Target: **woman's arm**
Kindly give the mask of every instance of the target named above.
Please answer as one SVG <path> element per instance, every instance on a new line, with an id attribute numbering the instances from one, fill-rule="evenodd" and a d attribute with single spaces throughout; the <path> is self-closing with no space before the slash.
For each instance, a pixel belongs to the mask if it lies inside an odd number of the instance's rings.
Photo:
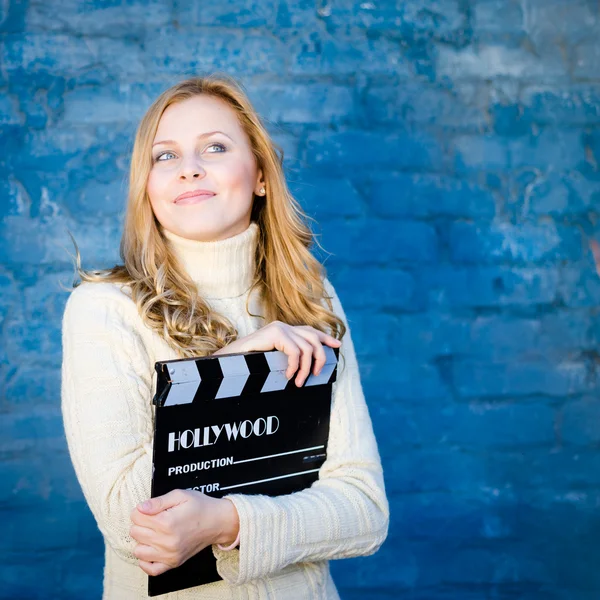
<path id="1" fill-rule="evenodd" d="M 152 461 L 152 442 L 151 373 L 148 368 L 148 357 L 142 341 L 130 324 L 137 318 L 136 307 L 114 285 L 103 283 L 84 283 L 73 291 L 66 304 L 62 326 L 63 357 L 62 364 L 62 415 L 71 459 L 84 495 L 100 529 L 110 546 L 126 561 L 138 564 L 133 552 L 136 542 L 128 535 L 131 525 L 130 514 L 136 505 L 150 497 Z"/>
<path id="2" fill-rule="evenodd" d="M 228 582 L 238 584 L 274 573 L 292 563 L 351 557 L 372 554 L 380 547 L 387 535 L 389 520 L 389 507 L 385 492 L 381 462 L 362 388 L 355 352 L 345 312 L 331 283 L 325 279 L 326 290 L 332 298 L 334 312 L 342 319 L 348 328 L 340 350 L 344 357 L 334 388 L 327 459 L 321 468 L 318 481 L 307 489 L 290 495 L 275 497 L 235 494 L 225 496 L 234 503 L 239 514 L 240 530 L 240 549 L 226 552 L 213 548 L 219 573 Z"/>

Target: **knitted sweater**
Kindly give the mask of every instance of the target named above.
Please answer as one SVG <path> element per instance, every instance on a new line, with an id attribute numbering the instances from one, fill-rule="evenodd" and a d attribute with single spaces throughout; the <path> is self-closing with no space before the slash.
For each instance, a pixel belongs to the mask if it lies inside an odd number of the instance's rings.
<path id="1" fill-rule="evenodd" d="M 103 600 L 132 600 L 147 598 L 147 575 L 139 566 L 133 551 L 137 542 L 129 536 L 131 511 L 140 502 L 150 497 L 154 408 L 152 404 L 155 361 L 180 358 L 159 335 L 144 324 L 130 295 L 128 286 L 109 283 L 82 283 L 70 294 L 63 317 L 62 414 L 69 451 L 81 488 L 105 541 L 105 555 Z M 164 600 L 212 599 L 327 599 L 339 597 L 329 571 L 328 560 L 373 554 L 387 536 L 389 513 L 379 455 L 361 384 L 349 328 L 340 349 L 343 357 L 334 387 L 327 459 L 320 469 L 319 480 L 308 489 L 282 497 L 235 494 L 228 495 L 239 513 L 240 546 L 227 552 L 212 546 L 222 580 L 159 597 Z M 246 231 L 224 240 L 204 242 L 185 239 L 165 230 L 164 235 L 210 307 L 231 320 L 241 338 L 264 326 L 261 314 L 260 298 L 254 291 L 245 310 L 253 275 L 258 226 L 252 222 Z M 323 280 L 337 315 L 348 325 L 342 306 L 329 280 Z"/>

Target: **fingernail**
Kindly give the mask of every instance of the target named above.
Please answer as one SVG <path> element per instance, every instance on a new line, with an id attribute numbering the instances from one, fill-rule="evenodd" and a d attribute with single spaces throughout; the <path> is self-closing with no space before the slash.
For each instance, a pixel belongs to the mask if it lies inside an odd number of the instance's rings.
<path id="1" fill-rule="evenodd" d="M 144 510 L 149 510 L 151 507 L 151 502 L 149 501 L 145 501 L 141 504 L 141 508 Z"/>

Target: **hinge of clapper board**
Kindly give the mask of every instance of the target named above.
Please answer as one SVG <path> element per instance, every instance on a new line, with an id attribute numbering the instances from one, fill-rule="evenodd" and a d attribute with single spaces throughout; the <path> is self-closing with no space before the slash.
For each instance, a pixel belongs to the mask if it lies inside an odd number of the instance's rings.
<path id="1" fill-rule="evenodd" d="M 152 401 L 155 406 L 162 406 L 171 388 L 172 384 L 167 365 L 163 364 L 156 364 L 155 366 L 157 373 L 157 389 Z M 161 380 L 164 380 L 162 390 L 160 384 Z"/>

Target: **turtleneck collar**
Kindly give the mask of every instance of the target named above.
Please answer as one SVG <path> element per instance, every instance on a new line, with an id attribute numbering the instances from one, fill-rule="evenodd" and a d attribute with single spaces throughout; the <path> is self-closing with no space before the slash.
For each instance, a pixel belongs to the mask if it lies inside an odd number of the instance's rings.
<path id="1" fill-rule="evenodd" d="M 242 232 L 226 239 L 206 242 L 184 238 L 161 227 L 162 232 L 171 247 L 191 278 L 197 285 L 200 295 L 204 298 L 228 298 L 241 296 L 250 288 L 254 279 L 256 264 L 255 252 L 258 239 L 259 228 L 255 222 L 251 222 L 248 228 Z"/>

